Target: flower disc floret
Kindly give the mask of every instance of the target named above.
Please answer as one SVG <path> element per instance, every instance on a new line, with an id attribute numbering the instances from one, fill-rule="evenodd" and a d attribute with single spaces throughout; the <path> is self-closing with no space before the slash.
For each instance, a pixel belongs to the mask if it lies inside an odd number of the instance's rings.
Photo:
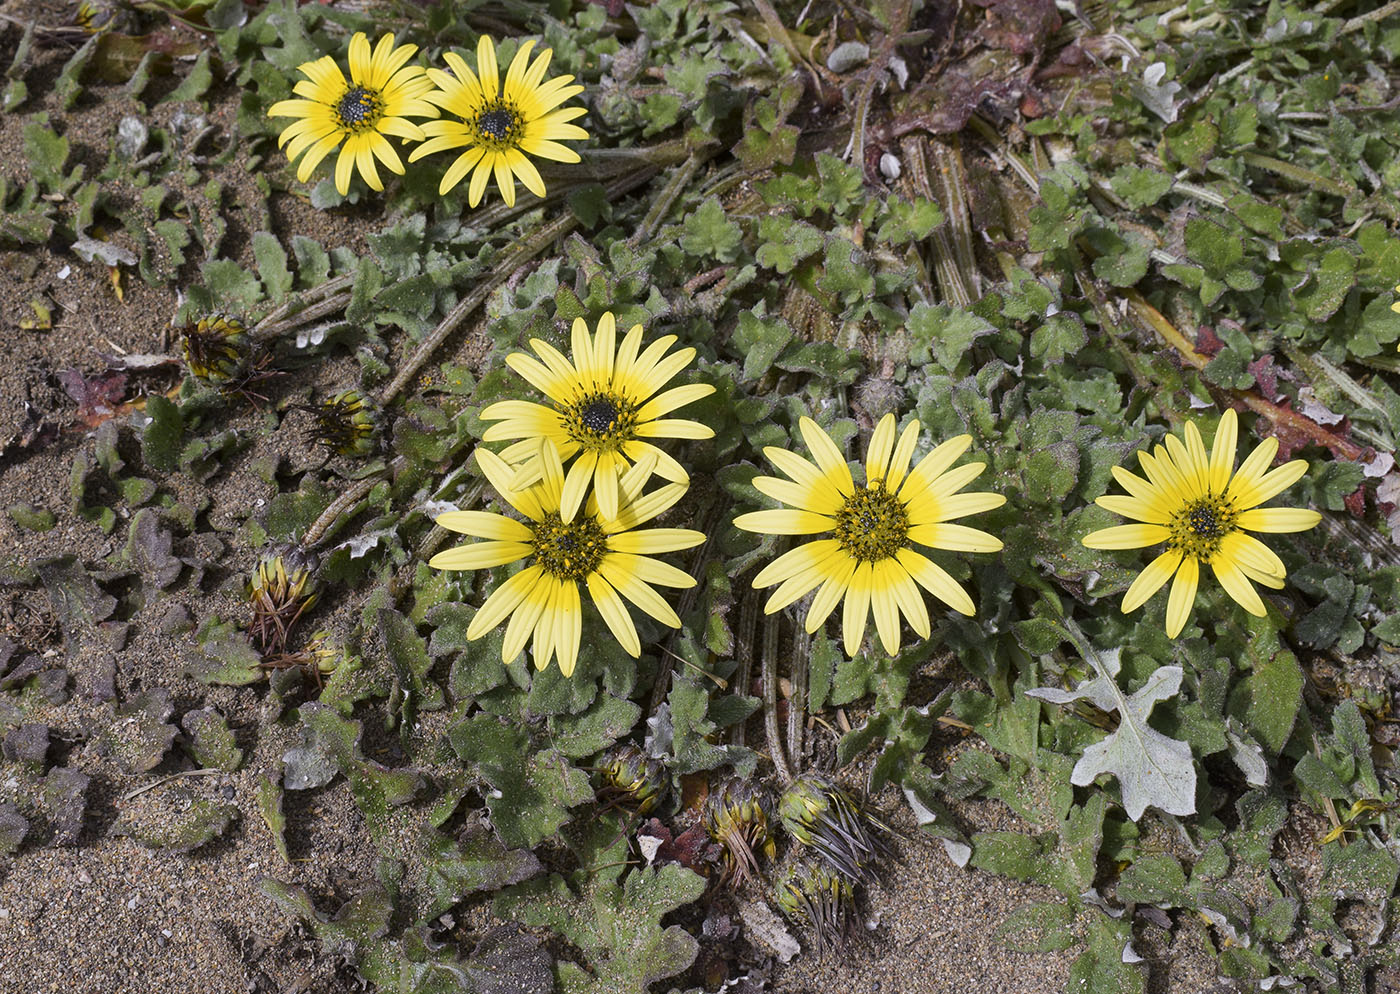
<path id="1" fill-rule="evenodd" d="M 901 645 L 901 614 L 921 638 L 931 635 L 930 618 L 918 586 L 966 616 L 975 613 L 971 597 L 948 573 L 914 548 L 918 545 L 955 551 L 996 552 L 1003 543 L 986 532 L 952 523 L 952 519 L 1002 506 L 1006 499 L 995 493 L 956 493 L 982 472 L 986 464 L 972 463 L 950 468 L 972 441 L 966 434 L 943 443 L 910 468 L 919 433 L 919 421 L 912 421 L 896 439 L 896 420 L 890 413 L 877 426 L 866 455 L 865 486 L 857 487 L 847 464 L 830 438 L 811 418 L 801 418 L 798 429 L 815 459 L 811 462 L 781 448 L 765 448 L 765 455 L 790 479 L 757 476 L 753 485 L 761 492 L 792 507 L 740 514 L 733 523 L 741 529 L 770 535 L 831 535 L 803 544 L 772 561 L 752 580 L 755 589 L 778 585 L 764 607 L 771 614 L 816 590 L 806 617 L 806 630 L 814 632 L 843 600 L 844 649 L 853 656 L 859 648 L 871 613 L 883 648 L 893 655 Z"/>
<path id="2" fill-rule="evenodd" d="M 642 349 L 642 325 L 634 325 L 618 346 L 615 317 L 609 311 L 600 317 L 595 334 L 589 334 L 587 322 L 579 317 L 572 326 L 572 361 L 542 339 L 530 340 L 538 359 L 520 352 L 507 355 L 506 364 L 547 396 L 551 406 L 525 401 L 503 401 L 482 410 L 482 419 L 495 422 L 484 434 L 484 441 L 517 440 L 500 454 L 517 468 L 512 487 L 522 489 L 540 478 L 539 441 L 549 439 L 569 466 L 560 509 L 564 522 L 573 519 L 591 485 L 604 518 L 617 513 L 620 477 L 641 460 L 648 458 L 659 476 L 673 483 L 688 484 L 686 469 L 651 441 L 662 438 L 703 439 L 713 437 L 713 430 L 697 422 L 665 416 L 715 391 L 709 384 L 689 384 L 661 390 L 695 358 L 693 347 L 667 353 L 677 338 L 667 335 Z"/>
<path id="3" fill-rule="evenodd" d="M 385 34 L 371 51 L 366 35 L 357 31 L 349 45 L 350 78 L 348 82 L 333 58 L 327 55 L 297 67 L 306 78 L 292 88 L 301 99 L 280 100 L 268 110 L 268 116 L 298 118 L 279 135 L 279 147 L 285 146 L 289 161 L 300 159 L 296 179 L 305 183 L 324 157 L 341 146 L 335 169 L 335 186 L 342 195 L 348 193 L 351 174 L 357 170 L 372 190 L 383 191 L 375 160 L 397 174 L 404 173 L 403 163 L 386 136 L 422 142 L 427 136 L 409 117 L 434 118 L 439 114 L 436 107 L 422 98 L 433 87 L 422 66 L 406 64 L 418 49 L 415 45 L 394 46 L 394 34 Z"/>
<path id="4" fill-rule="evenodd" d="M 835 537 L 842 549 L 859 562 L 872 563 L 892 558 L 909 545 L 909 519 L 905 505 L 894 495 L 885 490 L 882 481 L 877 481 L 874 485 L 856 490 L 845 498 L 843 505 L 836 513 Z"/>
<path id="5" fill-rule="evenodd" d="M 598 568 L 607 550 L 607 536 L 595 518 L 583 516 L 568 522 L 563 522 L 557 512 L 549 512 L 536 525 L 534 531 L 534 546 L 535 560 L 545 572 L 561 580 L 583 581 Z"/>
<path id="6" fill-rule="evenodd" d="M 1306 509 L 1257 507 L 1298 481 L 1307 472 L 1307 461 L 1295 460 L 1269 470 L 1279 446 L 1275 438 L 1266 439 L 1233 471 L 1239 423 L 1233 408 L 1222 416 L 1209 456 L 1196 424 L 1186 423 L 1182 438 L 1170 436 L 1152 452 L 1138 454 L 1146 479 L 1117 466 L 1112 471 L 1129 496 L 1105 495 L 1095 500 L 1100 506 L 1139 522 L 1098 530 L 1082 538 L 1085 546 L 1098 549 L 1132 549 L 1162 544 L 1165 548 L 1128 588 L 1121 606 L 1126 613 L 1138 609 L 1169 580 L 1173 580 L 1167 603 L 1166 631 L 1171 638 L 1180 634 L 1192 610 L 1202 564 L 1209 567 L 1230 597 L 1255 616 L 1264 616 L 1265 607 L 1253 583 L 1281 590 L 1287 572 L 1277 554 L 1247 532 L 1287 533 L 1312 529 L 1322 518 L 1318 512 Z"/>
<path id="7" fill-rule="evenodd" d="M 413 151 L 410 162 L 445 149 L 466 148 L 446 170 L 438 191 L 444 195 L 471 173 L 468 195 L 469 206 L 478 206 L 493 175 L 506 205 L 514 206 L 516 178 L 535 196 L 545 196 L 545 183 L 529 157 L 574 163 L 581 157 L 560 141 L 587 138 L 589 133 L 571 122 L 585 113 L 585 108 L 558 106 L 584 90 L 570 75 L 544 80 L 553 52 L 547 48 L 530 61 L 534 40 L 524 41 L 501 81 L 493 39 L 482 35 L 478 45 L 475 73 L 457 53 L 447 52 L 444 57 L 452 73 L 430 68 L 427 75 L 436 87 L 426 98 L 454 117 L 432 122 L 422 128 L 430 139 Z"/>

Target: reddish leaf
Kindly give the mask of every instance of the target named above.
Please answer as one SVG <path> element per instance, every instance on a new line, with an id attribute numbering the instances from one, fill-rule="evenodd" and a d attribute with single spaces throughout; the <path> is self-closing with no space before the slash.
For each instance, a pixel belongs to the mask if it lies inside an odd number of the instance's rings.
<path id="1" fill-rule="evenodd" d="M 987 7 L 986 19 L 979 32 L 981 38 L 989 47 L 1005 49 L 1019 55 L 1040 55 L 1052 35 L 1061 28 L 1062 20 L 1053 0 L 973 0 L 980 6 Z"/>
<path id="2" fill-rule="evenodd" d="M 1198 329 L 1195 347 L 1196 353 L 1212 358 L 1225 348 L 1225 343 L 1216 334 L 1212 327 L 1202 324 Z"/>
<path id="3" fill-rule="evenodd" d="M 65 391 L 78 405 L 78 417 L 90 427 L 96 427 L 114 415 L 125 394 L 127 379 L 126 372 L 108 370 L 89 379 L 77 368 L 68 368 L 56 374 Z"/>
<path id="4" fill-rule="evenodd" d="M 1265 354 L 1247 366 L 1247 371 L 1254 376 L 1258 387 L 1258 391 L 1266 400 L 1275 401 L 1278 397 L 1278 391 L 1277 387 L 1279 371 L 1271 354 Z"/>
<path id="5" fill-rule="evenodd" d="M 701 825 L 697 823 L 677 836 L 657 818 L 652 818 L 639 830 L 638 835 L 660 840 L 653 862 L 659 864 L 673 862 L 697 871 L 702 862 L 707 844 L 707 838 Z"/>

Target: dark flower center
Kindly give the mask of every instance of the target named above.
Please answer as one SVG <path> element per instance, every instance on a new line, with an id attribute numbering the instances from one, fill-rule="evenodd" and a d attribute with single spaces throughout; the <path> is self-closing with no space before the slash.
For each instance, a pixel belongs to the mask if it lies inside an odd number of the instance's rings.
<path id="1" fill-rule="evenodd" d="M 845 503 L 836 514 L 835 538 L 852 557 L 862 562 L 875 562 L 893 557 L 899 550 L 908 546 L 908 514 L 903 503 L 880 482 L 871 487 L 858 489 L 845 499 Z"/>
<path id="2" fill-rule="evenodd" d="M 534 562 L 546 572 L 559 579 L 582 581 L 597 570 L 606 551 L 606 535 L 594 517 L 581 514 L 568 523 L 563 523 L 557 512 L 551 512 L 534 526 Z"/>
<path id="3" fill-rule="evenodd" d="M 378 92 L 361 86 L 353 86 L 342 96 L 336 108 L 341 124 L 350 131 L 357 132 L 373 129 L 378 122 L 382 111 L 383 103 Z"/>
<path id="4" fill-rule="evenodd" d="M 635 438 L 637 408 L 629 401 L 613 393 L 591 393 L 562 408 L 564 427 L 571 438 L 587 450 L 600 451 L 616 451 L 622 444 Z"/>
<path id="5" fill-rule="evenodd" d="M 616 407 L 609 399 L 599 398 L 588 404 L 580 413 L 580 421 L 590 431 L 601 433 L 611 428 L 616 420 L 618 412 Z"/>
<path id="6" fill-rule="evenodd" d="M 478 118 L 477 129 L 485 136 L 498 142 L 504 142 L 511 138 L 516 127 L 516 114 L 506 107 L 496 107 L 485 112 Z"/>
<path id="7" fill-rule="evenodd" d="M 1223 538 L 1236 530 L 1238 514 L 1233 501 L 1213 493 L 1203 497 L 1188 501 L 1172 517 L 1168 524 L 1170 535 L 1167 542 L 1168 548 L 1207 563 L 1217 555 Z"/>
<path id="8" fill-rule="evenodd" d="M 1208 506 L 1199 506 L 1194 508 L 1189 512 L 1188 519 L 1193 530 L 1200 536 L 1207 539 L 1219 537 L 1222 533 L 1220 524 L 1213 510 Z"/>

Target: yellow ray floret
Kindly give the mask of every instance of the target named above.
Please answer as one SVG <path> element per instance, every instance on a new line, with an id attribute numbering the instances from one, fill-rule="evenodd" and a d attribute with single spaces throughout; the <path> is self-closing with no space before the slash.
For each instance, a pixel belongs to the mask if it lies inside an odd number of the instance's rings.
<path id="1" fill-rule="evenodd" d="M 669 627 L 680 627 L 680 619 L 653 586 L 684 588 L 696 585 L 691 575 L 650 556 L 694 547 L 705 539 L 701 532 L 676 528 L 638 528 L 667 510 L 685 494 L 686 485 L 670 483 L 644 495 L 641 491 L 652 471 L 649 458 L 631 469 L 619 482 L 620 504 L 615 515 L 603 515 L 593 499 L 569 522 L 559 514 L 566 479 L 558 452 L 550 441 L 539 442 L 542 478 L 524 490 L 513 487 L 514 469 L 493 453 L 479 447 L 476 461 L 497 492 L 526 518 L 521 520 L 486 511 L 454 511 L 437 516 L 436 522 L 449 530 L 485 539 L 438 553 L 428 562 L 431 567 L 454 570 L 476 570 L 527 560 L 525 567 L 496 588 L 476 614 L 467 630 L 467 639 L 478 639 L 509 618 L 503 645 L 503 662 L 512 662 L 532 638 L 535 667 L 543 670 L 556 655 L 562 674 L 571 675 L 577 663 L 582 631 L 581 582 L 619 644 L 634 657 L 641 655 L 640 640 L 624 599 Z"/>
<path id="2" fill-rule="evenodd" d="M 507 462 L 518 465 L 512 487 L 521 489 L 540 477 L 539 439 L 552 441 L 564 461 L 573 460 L 564 482 L 560 509 L 564 522 L 573 519 L 591 485 L 604 518 L 616 514 L 620 499 L 620 480 L 631 465 L 648 458 L 656 473 L 672 483 L 689 483 L 685 469 L 651 441 L 664 438 L 701 439 L 713 437 L 713 429 L 694 421 L 667 417 L 672 411 L 715 392 L 709 384 L 688 384 L 658 392 L 695 358 L 695 349 L 686 348 L 667 354 L 677 337 L 668 335 L 641 349 L 643 326 L 635 324 L 617 347 L 615 317 L 608 311 L 599 319 L 595 336 L 581 317 L 572 326 L 572 362 L 546 342 L 533 338 L 530 344 L 543 362 L 523 353 L 510 353 L 505 362 L 547 397 L 553 406 L 523 401 L 506 401 L 490 405 L 480 413 L 484 420 L 497 422 L 484 433 L 484 441 L 519 440 L 500 453 Z"/>
<path id="3" fill-rule="evenodd" d="M 394 46 L 394 34 L 385 34 L 371 51 L 365 34 L 356 32 L 349 45 L 350 81 L 346 80 L 335 60 L 328 55 L 297 67 L 307 77 L 292 88 L 301 99 L 280 100 L 268 110 L 268 116 L 298 118 L 279 135 L 279 147 L 285 147 L 290 162 L 301 158 L 296 179 L 305 182 L 325 156 L 343 144 L 335 168 L 335 187 L 343 195 L 348 192 L 351 175 L 356 169 L 373 190 L 383 191 L 376 160 L 394 173 L 403 174 L 404 165 L 386 135 L 419 142 L 427 136 L 409 117 L 436 118 L 438 109 L 422 98 L 433 87 L 421 66 L 406 64 L 418 49 L 415 45 Z"/>
<path id="4" fill-rule="evenodd" d="M 442 150 L 465 148 L 444 174 L 439 191 L 444 195 L 471 172 L 468 201 L 473 208 L 481 201 L 489 179 L 493 176 L 506 204 L 514 206 L 516 177 L 535 196 L 545 196 L 546 186 L 529 156 L 571 163 L 580 161 L 580 156 L 560 141 L 589 138 L 587 131 L 570 122 L 585 114 L 585 108 L 558 106 L 584 90 L 569 75 L 544 80 L 553 52 L 546 48 L 531 63 L 532 39 L 522 43 L 501 82 L 493 40 L 483 35 L 478 44 L 476 73 L 454 52 L 444 56 L 453 73 L 431 68 L 427 72 L 435 88 L 426 98 L 454 117 L 425 124 L 423 130 L 430 139 L 411 153 L 410 162 Z"/>
<path id="5" fill-rule="evenodd" d="M 975 613 L 971 597 L 948 573 L 915 549 L 916 545 L 960 551 L 997 552 L 1003 542 L 984 531 L 949 523 L 952 519 L 1002 506 L 1006 499 L 994 493 L 956 493 L 985 469 L 985 463 L 971 463 L 949 470 L 972 440 L 967 434 L 945 441 L 910 468 L 919 433 L 919 421 L 913 420 L 896 439 L 896 419 L 889 413 L 877 425 L 866 456 L 864 487 L 857 487 L 843 456 L 827 434 L 811 418 L 801 418 L 798 427 L 814 461 L 771 446 L 764 453 L 787 478 L 759 477 L 752 482 L 759 491 L 791 507 L 740 514 L 733 523 L 742 530 L 779 535 L 830 535 L 792 548 L 763 569 L 752 582 L 755 589 L 778 585 L 764 609 L 771 614 L 817 589 L 806 618 L 806 631 L 815 632 L 843 599 L 844 650 L 852 656 L 859 650 L 869 615 L 873 613 L 880 641 L 887 653 L 896 653 L 901 645 L 900 614 L 921 638 L 931 634 L 930 619 L 919 586 L 966 616 Z"/>
<path id="6" fill-rule="evenodd" d="M 1191 612 L 1202 565 L 1208 565 L 1226 592 L 1252 615 L 1263 616 L 1266 610 L 1251 580 L 1277 590 L 1283 586 L 1286 568 L 1274 552 L 1247 532 L 1297 532 L 1312 528 L 1322 519 L 1318 512 L 1304 509 L 1256 507 L 1296 483 L 1307 471 L 1306 460 L 1294 460 L 1270 471 L 1279 444 L 1275 438 L 1265 439 L 1234 472 L 1238 425 L 1233 408 L 1222 417 L 1209 456 L 1196 425 L 1187 422 L 1183 439 L 1171 435 L 1152 452 L 1138 453 L 1146 479 L 1116 466 L 1112 473 L 1129 496 L 1107 495 L 1097 498 L 1098 505 L 1139 522 L 1098 530 L 1082 538 L 1085 546 L 1098 549 L 1132 549 L 1162 544 L 1166 548 L 1144 569 L 1124 595 L 1122 611 L 1135 611 L 1174 576 L 1167 604 L 1167 634 L 1173 638 L 1181 632 Z"/>

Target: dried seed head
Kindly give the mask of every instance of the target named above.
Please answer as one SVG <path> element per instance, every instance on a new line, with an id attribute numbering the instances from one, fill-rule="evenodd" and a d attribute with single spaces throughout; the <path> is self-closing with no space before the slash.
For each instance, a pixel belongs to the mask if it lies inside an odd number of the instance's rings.
<path id="1" fill-rule="evenodd" d="M 604 781 L 604 791 L 613 802 L 631 807 L 638 814 L 648 814 L 658 806 L 664 795 L 668 782 L 665 768 L 659 760 L 647 756 L 633 744 L 622 744 L 609 753 L 601 770 Z"/>
<path id="2" fill-rule="evenodd" d="M 332 674 L 344 663 L 346 656 L 345 649 L 331 641 L 330 632 L 319 631 L 313 634 L 312 639 L 305 651 L 308 657 L 308 666 L 313 669 L 318 678 Z"/>
<path id="3" fill-rule="evenodd" d="M 202 382 L 214 386 L 224 386 L 236 383 L 247 377 L 252 365 L 254 347 L 243 324 L 234 318 L 221 316 L 206 316 L 185 328 L 181 335 L 180 342 L 184 359 L 191 375 Z"/>
<path id="4" fill-rule="evenodd" d="M 776 845 L 771 830 L 773 818 L 773 804 L 771 795 L 764 787 L 734 777 L 708 795 L 702 809 L 702 820 L 706 833 L 724 848 L 727 874 L 732 874 L 736 885 L 760 875 L 756 853 L 762 852 L 771 860 L 775 857 Z"/>
<path id="5" fill-rule="evenodd" d="M 372 401 L 358 390 L 345 390 L 326 400 L 319 406 L 306 408 L 316 421 L 307 435 L 334 453 L 344 456 L 362 458 L 373 454 L 378 413 Z"/>
<path id="6" fill-rule="evenodd" d="M 854 883 L 867 882 L 874 876 L 872 868 L 878 859 L 892 855 L 892 849 L 879 833 L 887 830 L 883 824 L 869 816 L 856 801 L 829 780 L 816 774 L 808 773 L 794 781 L 781 797 L 778 810 L 784 827 L 795 840 L 816 850 L 831 870 Z"/>
<path id="7" fill-rule="evenodd" d="M 787 861 L 779 872 L 774 888 L 774 901 L 781 912 L 796 924 L 808 925 L 812 928 L 814 949 L 820 959 L 828 952 L 838 950 L 844 943 L 856 914 L 854 885 L 847 879 L 831 870 L 822 860 L 799 858 Z"/>
<path id="8" fill-rule="evenodd" d="M 292 547 L 281 553 L 266 555 L 261 559 L 247 589 L 248 597 L 253 613 L 250 632 L 264 656 L 285 654 L 289 633 L 301 617 L 317 600 L 317 586 L 312 571 L 316 565 L 314 560 Z"/>

